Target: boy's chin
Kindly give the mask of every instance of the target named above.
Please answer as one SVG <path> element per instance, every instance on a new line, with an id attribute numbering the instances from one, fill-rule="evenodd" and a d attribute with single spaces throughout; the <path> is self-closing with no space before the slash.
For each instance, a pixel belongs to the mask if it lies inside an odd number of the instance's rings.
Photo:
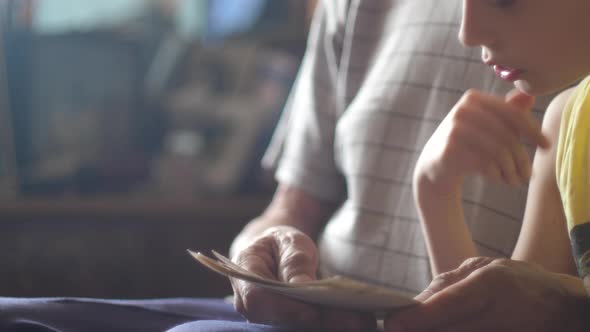
<path id="1" fill-rule="evenodd" d="M 549 87 L 536 85 L 532 84 L 525 80 L 518 80 L 514 82 L 515 88 L 524 93 L 530 96 L 542 96 L 551 94 L 560 90 L 555 87 Z"/>
<path id="2" fill-rule="evenodd" d="M 515 88 L 524 93 L 531 96 L 544 96 L 551 95 L 568 88 L 577 83 L 579 79 L 577 80 L 565 81 L 561 82 L 553 81 L 552 80 L 550 84 L 546 81 L 534 81 L 532 82 L 524 80 L 518 80 L 514 82 Z"/>

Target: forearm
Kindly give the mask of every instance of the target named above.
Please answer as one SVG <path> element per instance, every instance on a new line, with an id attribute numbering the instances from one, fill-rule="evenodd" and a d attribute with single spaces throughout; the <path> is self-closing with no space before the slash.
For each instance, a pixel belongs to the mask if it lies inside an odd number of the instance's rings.
<path id="1" fill-rule="evenodd" d="M 294 187 L 283 185 L 279 185 L 271 203 L 263 214 L 249 222 L 233 241 L 230 251 L 230 256 L 232 256 L 250 243 L 267 229 L 277 226 L 290 226 L 296 228 L 315 240 L 329 216 L 334 210 L 336 204 L 321 201 Z"/>
<path id="2" fill-rule="evenodd" d="M 430 181 L 427 176 L 418 173 L 415 178 L 414 187 L 415 198 L 430 259 L 433 276 L 456 268 L 466 259 L 478 255 L 469 230 L 465 222 L 461 196 L 462 181 L 452 181 L 445 184 L 435 184 Z"/>

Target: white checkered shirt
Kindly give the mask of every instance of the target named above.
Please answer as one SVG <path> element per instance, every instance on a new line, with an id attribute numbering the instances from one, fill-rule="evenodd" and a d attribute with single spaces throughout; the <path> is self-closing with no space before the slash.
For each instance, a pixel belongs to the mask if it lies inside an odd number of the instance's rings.
<path id="1" fill-rule="evenodd" d="M 512 87 L 495 77 L 491 69 L 480 62 L 480 49 L 465 49 L 458 40 L 461 12 L 461 0 L 326 0 L 319 5 L 310 34 L 307 52 L 286 109 L 264 160 L 265 166 L 275 166 L 278 181 L 300 188 L 319 198 L 342 202 L 339 209 L 328 222 L 319 242 L 322 273 L 338 274 L 392 287 L 410 293 L 419 292 L 430 282 L 431 276 L 426 249 L 413 199 L 411 182 L 414 165 L 422 148 L 440 122 L 468 87 L 503 95 Z M 467 182 L 464 192 L 465 215 L 481 255 L 494 256 L 509 256 L 513 249 L 520 229 L 526 197 L 526 189 L 487 185 L 475 177 Z M 536 105 L 534 112 L 540 119 L 547 103 L 547 98 Z"/>

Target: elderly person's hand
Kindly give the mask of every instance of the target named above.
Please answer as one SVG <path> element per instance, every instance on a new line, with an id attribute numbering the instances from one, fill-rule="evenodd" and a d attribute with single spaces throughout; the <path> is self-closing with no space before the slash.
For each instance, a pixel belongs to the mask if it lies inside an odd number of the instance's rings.
<path id="1" fill-rule="evenodd" d="M 533 331 L 537 332 L 550 331 L 588 331 L 588 323 L 590 308 L 581 280 L 572 276 L 550 273 L 534 265 L 506 259 L 476 258 L 468 260 L 455 270 L 439 275 L 424 292 L 416 297 L 422 304 L 392 315 L 385 322 L 385 328 L 387 332 L 449 331 L 456 332 L 516 331 L 523 332 Z"/>
<path id="2" fill-rule="evenodd" d="M 258 287 L 251 283 L 233 279 L 232 283 L 236 309 L 251 322 L 310 329 L 348 331 L 372 331 L 377 323 L 374 317 L 350 312 L 345 312 L 320 308 L 289 299 Z M 257 238 L 235 255 L 232 260 L 242 267 L 264 277 L 285 282 L 304 282 L 316 279 L 318 263 L 318 255 L 314 241 L 304 233 L 291 226 L 274 226 L 266 230 Z"/>

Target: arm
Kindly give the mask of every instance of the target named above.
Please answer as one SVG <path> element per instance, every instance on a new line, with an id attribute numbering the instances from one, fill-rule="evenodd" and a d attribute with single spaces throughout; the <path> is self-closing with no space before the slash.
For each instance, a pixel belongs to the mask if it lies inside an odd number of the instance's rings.
<path id="1" fill-rule="evenodd" d="M 250 222 L 236 238 L 231 247 L 232 260 L 247 270 L 266 277 L 287 282 L 303 282 L 315 279 L 319 260 L 315 243 L 315 239 L 336 207 L 336 204 L 321 200 L 293 186 L 280 184 L 270 205 L 262 215 Z M 344 312 L 327 308 L 319 308 L 271 293 L 250 283 L 232 279 L 231 283 L 234 290 L 234 303 L 236 310 L 245 316 L 250 322 L 283 325 L 307 329 L 319 327 L 344 331 L 359 331 L 372 330 L 376 323 L 372 314 Z"/>
<path id="2" fill-rule="evenodd" d="M 318 255 L 314 240 L 332 212 L 336 205 L 316 198 L 293 186 L 281 184 L 267 210 L 259 217 L 250 222 L 237 237 L 231 246 L 232 260 L 247 270 L 266 277 L 287 282 L 305 282 L 316 278 L 318 262 Z M 320 308 L 284 297 L 257 287 L 253 284 L 235 279 L 231 279 L 232 287 L 234 291 L 234 307 L 251 322 L 290 326 L 304 329 L 317 328 L 334 329 L 342 331 L 360 331 L 371 330 L 376 324 L 374 317 L 370 314 L 362 313 L 344 312 L 327 308 Z"/>
<path id="3" fill-rule="evenodd" d="M 290 226 L 300 231 L 312 239 L 316 239 L 318 234 L 330 215 L 335 210 L 335 204 L 326 201 L 322 201 L 293 186 L 282 184 L 279 185 L 271 203 L 262 215 L 248 223 L 242 231 L 235 239 L 230 250 L 230 255 L 232 257 L 242 250 L 267 230 L 276 226 Z"/>
<path id="4" fill-rule="evenodd" d="M 414 191 L 416 204 L 418 208 L 426 244 L 430 259 L 432 272 L 435 276 L 456 266 L 469 257 L 476 256 L 477 252 L 470 233 L 465 222 L 461 189 L 463 182 L 462 178 L 447 179 L 446 183 L 436 183 L 420 171 L 422 166 L 418 164 L 414 179 Z"/>
<path id="5" fill-rule="evenodd" d="M 414 175 L 414 194 L 424 233 L 434 275 L 457 268 L 466 258 L 477 256 L 477 252 L 464 219 L 462 200 L 462 187 L 464 176 L 481 175 L 492 181 L 515 185 L 522 184 L 530 175 L 530 160 L 519 138 L 524 137 L 534 144 L 543 147 L 548 145 L 546 139 L 541 133 L 541 129 L 529 112 L 534 99 L 521 93 L 517 93 L 504 99 L 474 91 L 468 91 L 452 110 L 437 129 L 426 145 L 418 161 Z"/>
<path id="6" fill-rule="evenodd" d="M 533 167 L 533 174 L 529 187 L 526 207 L 522 229 L 513 255 L 513 259 L 536 263 L 551 271 L 555 272 L 572 274 L 576 273 L 575 263 L 572 257 L 571 247 L 567 230 L 567 226 L 560 195 L 557 185 L 555 168 L 556 162 L 556 155 L 562 111 L 572 91 L 568 90 L 556 97 L 548 107 L 543 124 L 543 130 L 553 144 L 546 150 L 540 149 L 536 152 Z"/>
<path id="7" fill-rule="evenodd" d="M 309 36 L 308 45 L 298 76 L 281 119 L 281 125 L 273 137 L 272 143 L 265 157 L 265 165 L 276 169 L 275 176 L 280 184 L 272 202 L 263 214 L 249 223 L 236 238 L 230 248 L 232 260 L 247 270 L 266 277 L 286 282 L 299 282 L 315 279 L 319 260 L 315 240 L 346 191 L 344 178 L 335 164 L 333 144 L 336 117 L 332 116 L 337 109 L 336 76 L 338 69 L 340 34 L 345 29 L 347 16 L 340 6 L 345 5 L 347 1 L 323 2 L 318 4 Z M 313 329 L 351 331 L 370 331 L 377 322 L 371 314 L 346 312 L 310 305 L 275 294 L 250 283 L 232 279 L 235 308 L 251 322 L 295 327 L 305 330 Z"/>

